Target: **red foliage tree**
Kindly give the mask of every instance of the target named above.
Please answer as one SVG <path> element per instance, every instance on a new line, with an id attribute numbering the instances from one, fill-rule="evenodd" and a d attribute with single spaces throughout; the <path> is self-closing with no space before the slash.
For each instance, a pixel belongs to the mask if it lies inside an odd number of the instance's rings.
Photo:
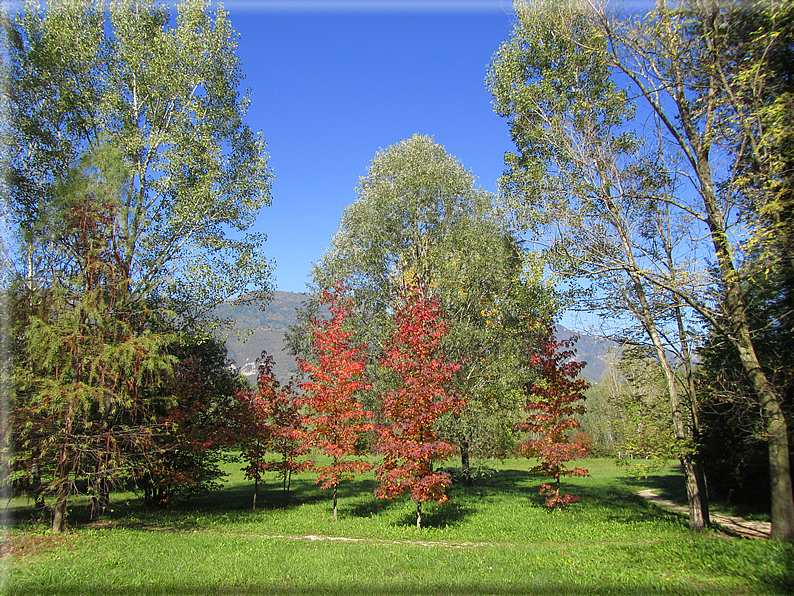
<path id="1" fill-rule="evenodd" d="M 576 378 L 586 363 L 571 360 L 576 351 L 567 349 L 575 343 L 575 338 L 557 342 L 550 327 L 536 351 L 530 358 L 530 366 L 538 372 L 538 381 L 525 387 L 528 400 L 525 407 L 529 415 L 526 421 L 517 424 L 515 429 L 535 433 L 540 437 L 525 442 L 517 446 L 517 450 L 527 457 L 533 457 L 542 463 L 530 470 L 554 478 L 554 486 L 545 483 L 541 485 L 540 494 L 546 494 L 546 507 L 561 508 L 580 499 L 575 495 L 560 495 L 560 476 L 588 476 L 588 471 L 582 468 L 568 469 L 565 464 L 569 461 L 585 457 L 588 453 L 586 445 L 580 440 L 571 440 L 569 433 L 580 426 L 574 415 L 585 413 L 583 393 L 589 385 L 585 380 Z"/>
<path id="2" fill-rule="evenodd" d="M 355 343 L 352 330 L 344 328 L 354 305 L 343 285 L 337 284 L 333 290 L 323 292 L 322 304 L 327 306 L 331 316 L 329 320 L 313 320 L 310 328 L 313 362 L 299 361 L 302 371 L 309 374 L 309 380 L 301 383 L 306 395 L 302 402 L 307 411 L 304 421 L 306 442 L 333 460 L 327 466 L 314 466 L 318 474 L 317 483 L 322 482 L 322 489 L 333 488 L 333 518 L 337 521 L 337 488 L 341 481 L 368 470 L 373 466 L 362 458 L 364 454 L 356 446 L 362 434 L 373 430 L 372 413 L 364 409 L 358 398 L 361 392 L 371 389 L 371 385 L 367 382 L 365 346 Z"/>
<path id="3" fill-rule="evenodd" d="M 256 508 L 259 482 L 263 479 L 265 472 L 274 471 L 281 475 L 285 503 L 288 498 L 291 475 L 307 469 L 311 464 L 307 461 L 299 461 L 300 456 L 308 450 L 302 440 L 302 419 L 299 402 L 292 384 L 280 386 L 273 370 L 274 360 L 263 351 L 258 369 L 257 392 L 242 391 L 237 392 L 238 403 L 234 414 L 236 431 L 235 441 L 243 448 L 242 458 L 249 464 L 243 469 L 247 477 L 255 482 L 252 508 Z M 279 454 L 282 458 L 275 460 L 267 458 L 270 451 Z"/>
<path id="4" fill-rule="evenodd" d="M 433 460 L 443 460 L 456 451 L 454 446 L 438 439 L 434 431 L 435 421 L 445 413 L 458 411 L 464 403 L 452 390 L 452 378 L 460 366 L 446 360 L 439 346 L 448 329 L 439 301 L 434 298 L 426 298 L 420 289 L 414 288 L 405 293 L 403 306 L 395 316 L 396 327 L 381 365 L 395 375 L 396 387 L 383 396 L 382 406 L 383 416 L 389 422 L 379 428 L 377 450 L 385 457 L 375 473 L 380 485 L 375 492 L 376 497 L 392 499 L 410 490 L 411 500 L 417 501 L 417 528 L 421 529 L 421 504 L 431 498 L 440 503 L 447 500 L 446 489 L 451 483 L 451 477 L 445 472 L 433 472 Z"/>
<path id="5" fill-rule="evenodd" d="M 308 460 L 300 461 L 299 458 L 305 454 L 309 448 L 304 439 L 303 417 L 301 411 L 301 404 L 293 384 L 292 382 L 276 391 L 270 393 L 271 398 L 269 403 L 270 417 L 270 433 L 269 450 L 281 456 L 281 459 L 265 461 L 262 470 L 276 472 L 281 476 L 284 502 L 288 502 L 292 475 L 309 469 L 313 464 Z"/>

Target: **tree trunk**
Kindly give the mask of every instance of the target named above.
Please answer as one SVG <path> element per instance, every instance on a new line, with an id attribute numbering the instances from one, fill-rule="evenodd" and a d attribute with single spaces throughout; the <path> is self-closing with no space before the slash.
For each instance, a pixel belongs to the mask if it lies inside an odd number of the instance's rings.
<path id="1" fill-rule="evenodd" d="M 740 360 L 760 403 L 768 447 L 770 476 L 772 525 L 771 538 L 784 541 L 794 541 L 794 497 L 792 486 L 787 422 L 776 392 L 762 368 L 753 344 L 740 280 L 731 258 L 730 245 L 721 218 L 721 214 L 714 190 L 706 147 L 697 149 L 697 169 L 712 239 L 722 280 L 726 287 L 723 311 L 731 331 L 730 337 L 738 351 Z"/>
<path id="2" fill-rule="evenodd" d="M 53 511 L 52 525 L 51 530 L 53 534 L 61 533 L 66 531 L 66 509 L 68 497 L 68 492 L 65 480 L 59 484 L 56 498 L 56 502 Z"/>
<path id="3" fill-rule="evenodd" d="M 416 522 L 417 530 L 421 531 L 421 524 L 422 502 L 420 501 L 418 502 L 417 503 L 417 517 Z"/>
<path id="4" fill-rule="evenodd" d="M 689 438 L 684 419 L 674 372 L 669 362 L 663 341 L 655 322 L 653 309 L 646 293 L 643 279 L 640 274 L 641 270 L 636 260 L 629 236 L 624 226 L 624 221 L 607 190 L 604 200 L 606 206 L 613 217 L 613 225 L 619 236 L 622 250 L 627 262 L 626 273 L 631 281 L 638 304 L 632 308 L 633 313 L 642 324 L 654 347 L 658 362 L 663 372 L 670 404 L 674 435 L 678 444 L 684 444 Z M 689 515 L 689 525 L 691 530 L 702 531 L 706 524 L 700 490 L 700 484 L 696 475 L 691 453 L 684 447 L 680 458 L 684 469 Z"/>
<path id="5" fill-rule="evenodd" d="M 258 478 L 255 478 L 255 484 L 252 503 L 252 510 L 256 510 L 258 491 L 258 482 L 259 484 Z"/>
<path id="6" fill-rule="evenodd" d="M 91 499 L 90 519 L 92 520 L 107 512 L 109 508 L 110 499 L 109 492 L 109 481 L 105 478 L 101 478 L 94 483 L 93 489 L 94 493 Z"/>
<path id="7" fill-rule="evenodd" d="M 464 436 L 460 443 L 461 469 L 463 482 L 465 486 L 472 486 L 473 482 L 470 469 L 470 462 L 469 443 L 468 438 Z"/>
<path id="8" fill-rule="evenodd" d="M 699 421 L 699 406 L 692 366 L 692 361 L 688 338 L 684 322 L 680 304 L 676 304 L 675 313 L 680 341 L 681 351 L 685 373 L 685 393 L 689 396 L 692 428 L 692 434 L 696 448 L 694 459 L 694 472 L 698 485 L 698 491 L 700 495 L 701 507 L 705 526 L 710 526 L 710 512 L 708 487 L 702 453 L 700 449 L 701 433 Z M 668 260 L 672 272 L 672 255 L 668 251 Z"/>
<path id="9" fill-rule="evenodd" d="M 337 520 L 337 489 L 338 485 L 334 483 L 333 488 L 333 518 L 336 523 Z"/>
<path id="10" fill-rule="evenodd" d="M 664 373 L 670 404 L 673 423 L 674 436 L 678 442 L 683 443 L 689 438 L 686 428 L 674 373 L 668 359 L 660 336 L 652 318 L 648 317 L 644 323 L 654 345 L 659 363 Z M 700 489 L 701 484 L 698 480 L 693 462 L 692 453 L 687 448 L 680 458 L 684 471 L 689 513 L 689 525 L 691 530 L 700 531 L 706 528 L 706 519 Z"/>
<path id="11" fill-rule="evenodd" d="M 288 505 L 289 501 L 289 495 L 291 484 L 291 476 L 292 472 L 289 468 L 284 475 L 284 482 L 283 486 L 284 490 L 283 496 L 284 500 L 284 505 Z"/>

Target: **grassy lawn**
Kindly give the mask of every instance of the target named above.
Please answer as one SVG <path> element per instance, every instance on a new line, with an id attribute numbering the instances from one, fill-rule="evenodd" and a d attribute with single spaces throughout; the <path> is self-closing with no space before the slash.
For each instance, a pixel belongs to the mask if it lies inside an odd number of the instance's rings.
<path id="1" fill-rule="evenodd" d="M 734 539 L 717 532 L 690 534 L 685 519 L 662 511 L 633 494 L 646 486 L 623 476 L 610 460 L 587 460 L 592 477 L 565 480 L 568 492 L 581 495 L 581 501 L 560 512 L 546 510 L 538 491 L 540 479 L 525 472 L 533 463 L 521 459 L 493 463 L 493 473 L 478 479 L 475 487 L 452 486 L 449 503 L 426 505 L 421 533 L 414 528 L 415 505 L 405 499 L 392 502 L 374 500 L 372 476 L 340 485 L 340 521 L 333 523 L 330 495 L 314 485 L 310 475 L 300 475 L 293 486 L 292 505 L 282 506 L 280 491 L 271 483 L 256 512 L 250 510 L 253 484 L 244 480 L 232 464 L 230 482 L 220 491 L 167 511 L 146 509 L 131 494 L 115 495 L 112 513 L 89 524 L 85 507 L 76 500 L 70 514 L 71 534 L 53 539 L 43 525 L 31 522 L 32 509 L 26 501 L 12 501 L 5 511 L 12 519 L 5 536 L 14 553 L 4 559 L 5 575 L 0 591 L 5 594 L 348 594 L 574 594 L 790 594 L 794 588 L 794 547 L 769 542 Z M 664 474 L 647 482 L 670 482 Z"/>

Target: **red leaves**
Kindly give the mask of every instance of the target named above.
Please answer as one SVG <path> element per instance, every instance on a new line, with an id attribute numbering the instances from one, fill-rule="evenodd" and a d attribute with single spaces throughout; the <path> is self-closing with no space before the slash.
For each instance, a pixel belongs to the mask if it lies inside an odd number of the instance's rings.
<path id="1" fill-rule="evenodd" d="M 572 361 L 575 351 L 563 349 L 572 346 L 575 340 L 571 339 L 560 342 L 555 340 L 550 328 L 538 349 L 530 358 L 530 365 L 537 370 L 539 378 L 537 383 L 526 388 L 528 399 L 525 408 L 530 413 L 526 421 L 516 424 L 516 429 L 538 434 L 540 438 L 527 441 L 517 446 L 517 450 L 527 457 L 534 457 L 542 463 L 531 470 L 555 478 L 555 488 L 543 483 L 540 494 L 547 494 L 546 507 L 562 507 L 579 499 L 571 495 L 559 496 L 560 476 L 586 476 L 588 471 L 582 468 L 566 469 L 565 462 L 585 457 L 588 452 L 586 445 L 578 440 L 570 441 L 568 432 L 580 426 L 574 416 L 585 413 L 583 392 L 587 389 L 589 383 L 576 377 L 586 363 Z"/>
<path id="2" fill-rule="evenodd" d="M 244 468 L 247 478 L 255 480 L 257 487 L 265 472 L 272 471 L 281 474 L 285 500 L 288 493 L 291 474 L 306 470 L 311 464 L 297 459 L 308 450 L 302 440 L 302 418 L 298 401 L 292 384 L 280 387 L 273 370 L 273 358 L 263 352 L 258 372 L 256 393 L 241 391 L 237 393 L 237 407 L 234 413 L 236 420 L 236 440 L 243 448 L 242 458 L 249 464 Z M 280 459 L 268 461 L 267 452 L 274 452 L 280 455 Z M 253 502 L 256 507 L 256 488 Z"/>
<path id="3" fill-rule="evenodd" d="M 372 388 L 367 381 L 365 367 L 366 361 L 365 346 L 353 342 L 353 332 L 344 327 L 352 311 L 353 305 L 344 286 L 338 283 L 332 291 L 324 291 L 322 303 L 328 306 L 332 317 L 327 321 L 312 321 L 311 340 L 314 362 L 300 362 L 301 369 L 310 375 L 310 380 L 301 384 L 307 396 L 302 401 L 308 412 L 304 419 L 306 441 L 333 459 L 331 465 L 314 468 L 319 474 L 317 482 L 323 482 L 322 488 L 334 487 L 343 480 L 370 469 L 371 464 L 355 459 L 362 455 L 355 446 L 361 435 L 372 430 L 371 412 L 365 411 L 357 395 Z"/>
<path id="4" fill-rule="evenodd" d="M 437 419 L 445 413 L 457 411 L 463 406 L 462 400 L 451 391 L 453 376 L 460 367 L 454 363 L 446 361 L 440 349 L 441 341 L 448 331 L 438 300 L 425 298 L 417 288 L 405 293 L 404 305 L 396 315 L 396 328 L 381 364 L 387 370 L 393 373 L 395 387 L 383 396 L 383 416 L 389 422 L 378 429 L 377 450 L 385 457 L 375 473 L 381 485 L 375 492 L 377 497 L 391 499 L 409 490 L 413 500 L 419 503 L 431 499 L 442 502 L 447 499 L 445 489 L 452 481 L 446 472 L 432 472 L 432 460 L 444 460 L 455 451 L 455 447 L 437 439 L 433 427 Z"/>

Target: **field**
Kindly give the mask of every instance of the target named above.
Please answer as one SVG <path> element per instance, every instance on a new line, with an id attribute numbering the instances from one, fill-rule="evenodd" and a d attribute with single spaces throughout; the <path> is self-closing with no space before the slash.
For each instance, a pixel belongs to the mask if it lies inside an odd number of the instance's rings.
<path id="1" fill-rule="evenodd" d="M 372 496 L 375 481 L 369 476 L 340 485 L 340 520 L 333 523 L 330 494 L 315 486 L 310 475 L 302 475 L 294 482 L 290 505 L 284 506 L 275 482 L 269 484 L 256 512 L 250 509 L 253 485 L 230 465 L 231 479 L 224 489 L 167 511 L 147 509 L 131 494 L 115 495 L 112 513 L 91 524 L 85 506 L 76 500 L 70 514 L 71 533 L 54 539 L 43 524 L 31 521 L 30 503 L 15 500 L 7 504 L 6 551 L 2 594 L 75 594 L 345 594 L 535 594 L 790 594 L 794 588 L 794 547 L 765 541 L 738 539 L 713 530 L 696 536 L 688 531 L 685 519 L 657 508 L 633 494 L 643 488 L 670 486 L 677 470 L 641 481 L 626 478 L 611 460 L 587 460 L 590 478 L 566 479 L 563 486 L 583 499 L 563 511 L 547 511 L 538 492 L 540 478 L 526 473 L 532 462 L 521 460 L 496 461 L 471 489 L 455 483 L 448 503 L 426 505 L 421 533 L 415 527 L 415 506 L 407 500 L 379 501 Z"/>

